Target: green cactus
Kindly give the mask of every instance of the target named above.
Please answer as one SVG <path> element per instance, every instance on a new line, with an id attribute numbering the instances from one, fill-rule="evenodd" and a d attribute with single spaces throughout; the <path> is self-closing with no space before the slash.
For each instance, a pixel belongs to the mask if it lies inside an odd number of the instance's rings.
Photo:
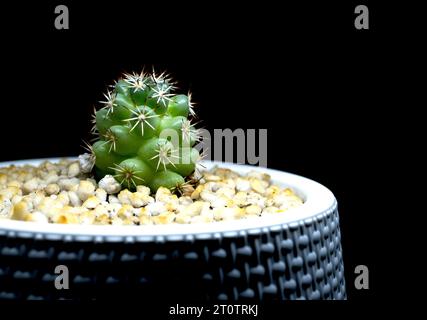
<path id="1" fill-rule="evenodd" d="M 141 184 L 148 185 L 154 193 L 161 186 L 174 190 L 185 184 L 187 179 L 194 172 L 196 163 L 199 158 L 199 153 L 193 146 L 199 139 L 199 132 L 192 120 L 195 116 L 191 100 L 191 95 L 174 94 L 174 84 L 166 74 L 146 73 L 144 71 L 139 74 L 124 74 L 123 78 L 116 82 L 113 90 L 106 93 L 102 108 L 96 111 L 93 119 L 94 127 L 92 131 L 96 134 L 97 140 L 91 148 L 95 157 L 95 172 L 98 177 L 102 177 L 107 174 L 112 174 L 124 187 L 132 189 Z"/>

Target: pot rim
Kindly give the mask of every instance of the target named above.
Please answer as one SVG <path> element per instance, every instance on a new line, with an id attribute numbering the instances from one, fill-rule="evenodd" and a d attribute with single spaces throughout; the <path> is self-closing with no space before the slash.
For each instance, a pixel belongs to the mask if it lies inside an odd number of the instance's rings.
<path id="1" fill-rule="evenodd" d="M 280 229 L 292 226 L 305 221 L 324 216 L 335 210 L 337 204 L 334 196 L 331 191 L 319 183 L 305 177 L 282 171 L 249 165 L 245 165 L 215 161 L 202 161 L 207 170 L 216 165 L 223 168 L 228 168 L 239 173 L 245 173 L 252 170 L 269 174 L 273 182 L 282 187 L 289 187 L 305 201 L 303 205 L 285 212 L 274 215 L 255 218 L 207 223 L 158 225 L 130 226 L 78 225 L 44 224 L 4 219 L 0 219 L 0 235 L 6 235 L 14 237 L 66 240 L 91 241 L 95 240 L 100 241 L 117 242 L 152 241 L 154 236 L 158 241 L 167 240 L 177 240 L 197 238 L 218 238 L 222 236 L 235 236 L 241 233 L 260 233 L 265 228 L 272 229 L 276 228 Z M 45 158 L 43 159 L 34 159 L 0 162 L 0 167 L 12 165 L 23 165 L 27 164 L 36 165 L 44 161 L 57 161 L 62 158 Z M 67 157 L 67 159 L 73 160 L 77 157 Z"/>

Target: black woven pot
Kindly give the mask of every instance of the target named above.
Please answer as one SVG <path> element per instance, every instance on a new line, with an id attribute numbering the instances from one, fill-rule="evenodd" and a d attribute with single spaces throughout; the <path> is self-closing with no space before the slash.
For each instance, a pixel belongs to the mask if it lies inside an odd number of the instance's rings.
<path id="1" fill-rule="evenodd" d="M 291 186 L 305 201 L 304 206 L 273 217 L 194 225 L 174 225 L 141 227 L 133 226 L 93 226 L 41 224 L 0 219 L 0 299 L 97 299 L 119 297 L 161 298 L 165 300 L 229 300 L 252 299 L 258 300 L 315 299 L 346 299 L 337 204 L 331 192 L 316 182 L 283 172 L 261 168 L 228 164 L 219 164 L 237 171 L 259 170 L 270 174 L 273 180 L 279 184 Z M 69 275 L 69 289 L 56 289 L 55 284 L 55 268 L 59 265 L 67 266 Z"/>

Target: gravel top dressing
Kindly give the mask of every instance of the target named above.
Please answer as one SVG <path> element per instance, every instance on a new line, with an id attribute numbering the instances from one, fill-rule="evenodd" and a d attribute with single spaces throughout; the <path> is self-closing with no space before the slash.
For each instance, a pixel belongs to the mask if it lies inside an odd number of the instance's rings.
<path id="1" fill-rule="evenodd" d="M 280 214 L 292 208 L 302 205 L 303 201 L 290 189 L 273 185 L 268 175 L 253 171 L 243 176 L 228 169 L 215 168 L 201 172 L 197 166 L 204 155 L 195 144 L 203 142 L 202 133 L 196 126 L 200 121 L 196 116 L 190 92 L 185 94 L 175 92 L 178 88 L 175 81 L 166 72 L 158 73 L 154 70 L 150 72 L 143 70 L 139 73 L 125 73 L 109 87 L 99 109 L 95 108 L 92 118 L 93 144 L 86 144 L 87 153 L 80 155 L 78 161 L 64 159 L 54 163 L 46 161 L 37 166 L 11 166 L 0 169 L 0 219 L 10 219 L 43 223 L 119 225 L 141 225 L 205 223 Z"/>
<path id="2" fill-rule="evenodd" d="M 56 163 L 46 161 L 37 166 L 12 166 L 0 168 L 0 219 L 10 219 L 43 223 L 121 225 L 147 225 L 176 223 L 180 224 L 203 223 L 237 219 L 258 218 L 265 215 L 285 214 L 288 210 L 302 205 L 303 201 L 290 188 L 282 188 L 273 184 L 268 175 L 253 171 L 243 176 L 229 169 L 217 168 L 202 172 L 197 182 L 172 189 L 161 187 L 153 194 L 147 186 L 139 185 L 132 191 L 125 189 L 112 175 L 107 175 L 98 182 L 93 178 L 93 174 L 87 172 L 85 160 L 82 156 L 78 162 L 64 159 Z"/>

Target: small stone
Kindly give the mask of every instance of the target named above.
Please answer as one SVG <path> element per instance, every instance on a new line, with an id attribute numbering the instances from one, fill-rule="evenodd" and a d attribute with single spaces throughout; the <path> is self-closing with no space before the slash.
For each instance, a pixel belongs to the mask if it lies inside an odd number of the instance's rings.
<path id="1" fill-rule="evenodd" d="M 72 191 L 70 190 L 74 191 L 78 188 L 80 181 L 78 178 L 63 178 L 58 180 L 58 184 L 61 189 L 61 190 Z"/>
<path id="2" fill-rule="evenodd" d="M 126 204 L 130 205 L 131 203 L 130 196 L 133 194 L 127 189 L 123 190 L 118 194 L 118 199 L 121 204 Z"/>
<path id="3" fill-rule="evenodd" d="M 88 153 L 84 153 L 78 157 L 81 170 L 84 173 L 90 173 L 92 170 L 95 164 L 95 157 Z"/>
<path id="4" fill-rule="evenodd" d="M 51 217 L 61 211 L 64 207 L 62 203 L 56 199 L 53 199 L 49 197 L 46 197 L 42 199 L 38 205 L 34 207 L 36 211 L 39 211 L 43 213 L 49 217 Z"/>
<path id="5" fill-rule="evenodd" d="M 184 206 L 189 205 L 194 202 L 193 201 L 191 198 L 192 197 L 187 196 L 183 196 L 179 198 L 179 204 Z"/>
<path id="6" fill-rule="evenodd" d="M 246 200 L 247 204 L 251 204 L 261 206 L 259 207 L 264 208 L 265 206 L 265 204 L 266 198 L 265 198 L 258 193 L 254 192 L 250 192 L 247 196 Z"/>
<path id="7" fill-rule="evenodd" d="M 245 208 L 246 213 L 250 215 L 260 215 L 262 211 L 261 207 L 260 207 L 256 205 L 249 205 L 249 206 Z"/>
<path id="8" fill-rule="evenodd" d="M 141 216 L 139 220 L 141 225 L 152 225 L 154 224 L 151 218 L 147 216 L 143 215 L 144 216 Z"/>
<path id="9" fill-rule="evenodd" d="M 89 225 L 94 224 L 96 216 L 90 211 L 83 213 L 78 217 L 79 221 L 80 224 L 85 225 Z"/>
<path id="10" fill-rule="evenodd" d="M 44 188 L 46 189 L 44 189 L 47 194 L 50 195 L 58 194 L 60 192 L 60 188 L 58 184 L 49 184 Z"/>
<path id="11" fill-rule="evenodd" d="M 45 194 L 41 191 L 36 191 L 36 192 L 29 194 L 31 195 L 26 196 L 26 199 L 30 199 L 33 206 L 33 207 L 37 207 L 38 206 L 43 202 L 45 198 Z"/>
<path id="12" fill-rule="evenodd" d="M 154 224 L 167 224 L 172 223 L 175 219 L 175 214 L 168 212 L 164 212 L 160 214 L 152 217 L 152 220 Z"/>
<path id="13" fill-rule="evenodd" d="M 257 179 L 253 179 L 250 181 L 250 185 L 253 190 L 258 193 L 262 195 L 264 195 L 266 191 L 267 186 L 268 188 L 268 183 L 265 181 Z"/>
<path id="14" fill-rule="evenodd" d="M 7 187 L 7 188 L 0 190 L 0 197 L 6 198 L 8 199 L 12 199 L 13 196 L 18 195 L 22 195 L 22 190 L 16 187 Z"/>
<path id="15" fill-rule="evenodd" d="M 74 214 L 73 214 L 66 212 L 62 212 L 64 213 L 60 213 L 54 216 L 52 219 L 55 223 L 64 224 L 76 224 L 79 222 L 77 216 Z"/>
<path id="16" fill-rule="evenodd" d="M 198 186 L 197 186 L 193 193 L 191 195 L 191 199 L 195 200 L 199 198 L 200 197 L 200 193 L 204 190 L 204 186 L 201 184 Z"/>
<path id="17" fill-rule="evenodd" d="M 232 220 L 244 216 L 244 210 L 240 208 L 214 208 L 213 211 L 214 218 L 216 221 L 225 220 Z"/>
<path id="18" fill-rule="evenodd" d="M 123 219 L 115 217 L 116 218 L 111 219 L 111 225 L 117 226 L 121 225 L 125 224 L 124 223 Z"/>
<path id="19" fill-rule="evenodd" d="M 236 206 L 242 207 L 247 205 L 247 193 L 242 191 L 238 192 L 237 192 L 233 198 L 233 200 Z"/>
<path id="20" fill-rule="evenodd" d="M 222 187 L 218 189 L 216 193 L 219 196 L 223 196 L 227 198 L 232 198 L 236 193 L 234 189 L 227 187 Z"/>
<path id="21" fill-rule="evenodd" d="M 85 180 L 82 181 L 81 180 L 78 186 L 77 193 L 77 194 L 81 201 L 84 201 L 89 197 L 95 194 L 95 187 L 93 183 L 89 181 Z"/>
<path id="22" fill-rule="evenodd" d="M 107 201 L 107 193 L 104 189 L 100 188 L 97 188 L 95 192 L 95 196 L 101 201 L 99 202 L 103 202 Z"/>
<path id="23" fill-rule="evenodd" d="M 149 187 L 141 185 L 138 185 L 136 189 L 136 191 L 145 195 L 148 196 L 150 195 L 151 191 Z"/>
<path id="24" fill-rule="evenodd" d="M 164 203 L 160 202 L 154 202 L 147 205 L 146 208 L 147 215 L 152 216 L 156 216 L 163 212 L 167 211 L 165 206 Z"/>
<path id="25" fill-rule="evenodd" d="M 25 217 L 25 221 L 43 223 L 47 223 L 49 222 L 47 216 L 44 214 L 38 211 L 32 213 L 31 214 L 27 214 Z"/>
<path id="26" fill-rule="evenodd" d="M 276 213 L 280 212 L 280 209 L 276 207 L 272 206 L 268 207 L 267 207 L 262 210 L 262 214 L 268 213 L 266 214 Z"/>
<path id="27" fill-rule="evenodd" d="M 109 195 L 108 198 L 108 202 L 111 204 L 120 204 L 120 203 L 119 199 L 115 196 L 113 195 Z"/>
<path id="28" fill-rule="evenodd" d="M 133 209 L 134 209 L 131 205 L 125 204 L 119 209 L 117 213 L 117 217 L 122 218 L 120 219 L 130 218 L 133 214 Z"/>
<path id="29" fill-rule="evenodd" d="M 176 217 L 175 222 L 181 224 L 189 224 L 191 221 L 192 217 L 188 215 L 183 214 L 180 214 L 176 215 Z"/>
<path id="30" fill-rule="evenodd" d="M 133 207 L 138 208 L 144 206 L 145 206 L 149 203 L 150 203 L 154 202 L 154 198 L 144 193 L 140 192 L 134 192 L 129 195 L 129 200 Z"/>
<path id="31" fill-rule="evenodd" d="M 13 206 L 12 201 L 6 198 L 2 199 L 0 197 L 0 219 L 3 218 L 8 218 L 12 215 L 13 211 Z"/>
<path id="32" fill-rule="evenodd" d="M 35 191 L 39 188 L 39 179 L 37 178 L 33 178 L 24 183 L 22 190 L 23 190 L 24 194 L 28 194 Z"/>
<path id="33" fill-rule="evenodd" d="M 97 207 L 100 203 L 100 202 L 99 198 L 95 196 L 90 196 L 92 197 L 87 198 L 83 204 L 82 203 L 82 207 L 89 209 L 93 209 Z"/>
<path id="34" fill-rule="evenodd" d="M 181 214 L 187 215 L 191 217 L 198 215 L 200 215 L 200 214 L 204 207 L 209 207 L 209 203 L 202 201 L 196 201 L 186 207 L 185 207 L 183 211 L 181 211 Z"/>
<path id="35" fill-rule="evenodd" d="M 167 202 L 170 198 L 172 195 L 171 191 L 167 188 L 161 187 L 159 187 L 156 193 L 155 197 L 156 201 Z"/>
<path id="36" fill-rule="evenodd" d="M 207 190 L 203 190 L 200 194 L 200 198 L 205 201 L 210 202 L 216 201 L 218 197 L 216 194 L 206 189 Z"/>
<path id="37" fill-rule="evenodd" d="M 11 200 L 12 204 L 14 205 L 19 202 L 23 200 L 23 196 L 19 195 L 14 195 Z"/>
<path id="38" fill-rule="evenodd" d="M 107 206 L 106 206 L 99 204 L 93 209 L 92 214 L 96 217 L 94 218 L 100 217 L 104 215 L 106 215 L 109 217 L 113 216 L 112 215 L 111 213 L 112 209 Z M 115 212 L 115 216 L 117 214 L 118 208 Z"/>
<path id="39" fill-rule="evenodd" d="M 46 184 L 50 184 L 57 183 L 59 179 L 59 178 L 55 171 L 51 172 L 50 172 L 45 176 L 44 180 Z"/>
<path id="40" fill-rule="evenodd" d="M 259 180 L 263 180 L 267 182 L 269 182 L 271 178 L 268 174 L 263 173 L 253 170 L 249 172 L 248 172 L 246 176 L 249 178 L 255 178 Z"/>
<path id="41" fill-rule="evenodd" d="M 14 180 L 10 182 L 7 185 L 7 187 L 12 187 L 20 189 L 22 187 L 22 183 L 18 181 Z"/>
<path id="42" fill-rule="evenodd" d="M 68 193 L 68 197 L 70 202 L 72 206 L 76 207 L 81 206 L 82 202 L 76 192 L 72 191 L 69 191 Z"/>
<path id="43" fill-rule="evenodd" d="M 221 181 L 221 177 L 220 176 L 208 173 L 207 173 L 202 177 L 206 180 L 204 181 Z"/>
<path id="44" fill-rule="evenodd" d="M 184 184 L 181 188 L 181 190 L 180 191 L 182 196 L 191 196 L 192 194 L 195 190 L 196 189 L 192 186 L 194 185 L 188 184 Z"/>
<path id="45" fill-rule="evenodd" d="M 16 220 L 24 220 L 25 215 L 32 213 L 30 211 L 29 205 L 27 202 L 23 201 L 22 201 L 14 205 L 11 215 L 11 219 Z"/>
<path id="46" fill-rule="evenodd" d="M 70 201 L 69 196 L 67 191 L 61 191 L 58 195 L 57 200 L 59 201 L 65 206 L 69 205 Z"/>
<path id="47" fill-rule="evenodd" d="M 80 173 L 80 166 L 78 162 L 75 162 L 71 164 L 70 165 L 68 168 L 68 174 L 67 174 L 69 178 L 72 178 L 78 176 Z"/>
<path id="48" fill-rule="evenodd" d="M 111 175 L 106 175 L 99 181 L 98 186 L 103 189 L 109 194 L 115 194 L 121 191 L 121 186 L 119 182 L 115 180 L 115 178 Z"/>
<path id="49" fill-rule="evenodd" d="M 191 223 L 207 223 L 212 222 L 214 221 L 213 216 L 196 216 L 191 218 Z"/>
<path id="50" fill-rule="evenodd" d="M 242 178 L 238 178 L 236 182 L 236 190 L 240 192 L 245 191 L 249 191 L 251 189 L 250 182 L 247 180 Z"/>

